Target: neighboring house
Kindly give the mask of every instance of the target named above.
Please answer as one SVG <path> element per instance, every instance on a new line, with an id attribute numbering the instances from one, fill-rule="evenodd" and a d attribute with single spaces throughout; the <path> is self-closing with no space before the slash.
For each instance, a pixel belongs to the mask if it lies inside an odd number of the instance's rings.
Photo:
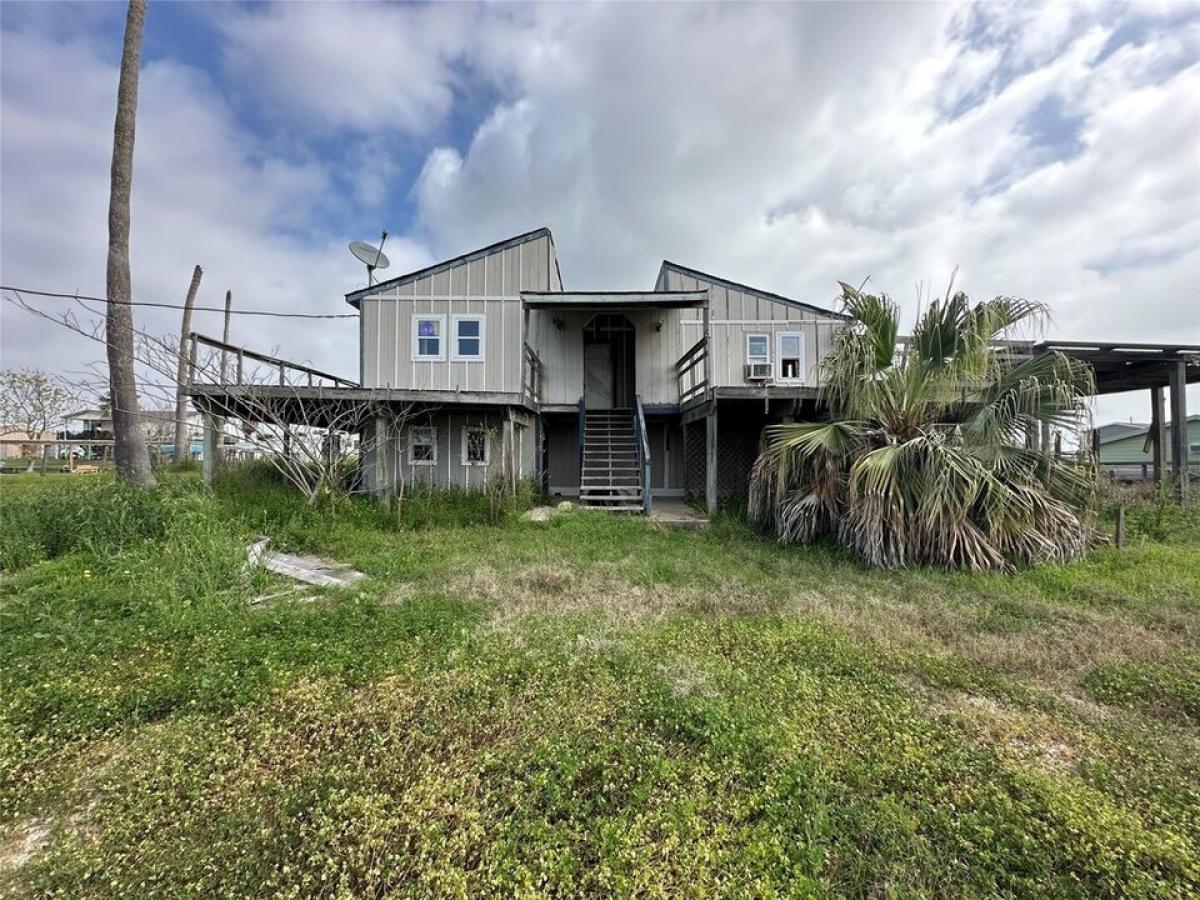
<path id="1" fill-rule="evenodd" d="M 112 421 L 108 409 L 103 407 L 82 409 L 64 416 L 65 436 L 70 438 L 102 440 L 112 438 Z"/>
<path id="2" fill-rule="evenodd" d="M 0 424 L 0 460 L 23 458 L 29 459 L 42 456 L 42 445 L 30 442 L 30 436 L 23 426 L 12 424 Z M 43 431 L 34 435 L 34 440 L 53 439 L 53 431 Z"/>
<path id="3" fill-rule="evenodd" d="M 1153 463 L 1149 423 L 1110 423 L 1096 428 L 1099 448 L 1099 463 L 1101 468 L 1118 480 L 1125 481 L 1147 480 L 1153 476 Z M 1187 417 L 1187 441 L 1189 471 L 1194 474 L 1200 473 L 1200 414 Z"/>
<path id="4" fill-rule="evenodd" d="M 845 319 L 838 313 L 664 260 L 652 291 L 565 291 L 550 230 L 540 229 L 348 294 L 345 299 L 360 312 L 360 385 L 410 405 L 416 414 L 402 424 L 378 420 L 374 440 L 364 444 L 363 475 L 368 487 L 386 493 L 402 482 L 480 488 L 497 467 L 516 477 L 536 478 L 553 493 L 580 497 L 584 503 L 642 509 L 647 485 L 655 496 L 704 495 L 711 509 L 720 497 L 743 497 L 764 425 L 815 412 L 818 365 Z"/>

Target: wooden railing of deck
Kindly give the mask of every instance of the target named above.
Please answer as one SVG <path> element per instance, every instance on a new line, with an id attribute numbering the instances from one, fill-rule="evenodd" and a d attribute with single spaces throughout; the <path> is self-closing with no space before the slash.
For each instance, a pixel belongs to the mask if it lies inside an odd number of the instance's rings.
<path id="1" fill-rule="evenodd" d="M 643 402 L 640 394 L 635 396 L 635 425 L 642 492 L 643 515 L 650 516 L 652 508 L 651 487 L 651 458 L 648 440 L 648 431 L 646 426 Z"/>
<path id="2" fill-rule="evenodd" d="M 682 405 L 693 399 L 698 399 L 708 392 L 709 387 L 707 359 L 708 359 L 708 338 L 701 338 L 679 358 L 675 365 L 679 396 L 679 403 Z"/>
<path id="3" fill-rule="evenodd" d="M 529 402 L 532 407 L 542 402 L 544 386 L 544 366 L 538 355 L 529 344 L 525 342 L 523 354 L 522 379 L 522 394 Z"/>
<path id="4" fill-rule="evenodd" d="M 357 383 L 305 365 L 292 362 L 193 332 L 189 336 L 188 386 L 200 384 L 234 385 L 275 383 L 276 371 L 278 386 L 337 387 L 358 387 Z M 271 373 L 269 382 L 257 377 L 247 382 L 247 362 L 264 366 Z M 217 352 L 220 362 L 214 373 L 212 364 L 201 362 L 199 354 L 201 346 Z M 232 359 L 234 364 L 231 371 L 229 364 Z"/>

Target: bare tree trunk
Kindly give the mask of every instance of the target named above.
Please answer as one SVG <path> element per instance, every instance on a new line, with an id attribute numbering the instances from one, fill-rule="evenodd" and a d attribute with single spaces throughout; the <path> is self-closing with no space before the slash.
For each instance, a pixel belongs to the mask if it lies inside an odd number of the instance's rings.
<path id="1" fill-rule="evenodd" d="M 134 335 L 129 254 L 130 202 L 138 84 L 138 69 L 146 6 L 145 0 L 130 0 L 127 17 L 119 82 L 112 159 L 108 226 L 109 238 L 107 265 L 106 345 L 109 368 L 110 397 L 115 445 L 114 459 L 118 477 L 133 484 L 151 487 L 155 484 L 139 414 L 133 344 Z"/>
<path id="2" fill-rule="evenodd" d="M 187 397 L 185 393 L 187 383 L 189 354 L 188 339 L 191 328 L 191 316 L 203 273 L 201 266 L 197 264 L 194 269 L 193 275 L 185 301 L 182 317 L 177 372 L 177 387 L 175 413 L 173 462 L 177 465 L 187 459 L 190 444 L 187 425 Z"/>

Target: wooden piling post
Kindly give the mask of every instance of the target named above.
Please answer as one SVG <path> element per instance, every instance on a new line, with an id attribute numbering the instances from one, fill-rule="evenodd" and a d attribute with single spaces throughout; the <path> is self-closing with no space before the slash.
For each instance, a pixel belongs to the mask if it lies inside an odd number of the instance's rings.
<path id="1" fill-rule="evenodd" d="M 1151 387 L 1151 412 L 1150 437 L 1153 472 L 1153 479 L 1155 483 L 1161 483 L 1165 469 L 1166 437 L 1164 406 L 1164 392 L 1161 386 Z"/>
<path id="2" fill-rule="evenodd" d="M 1118 506 L 1117 512 L 1116 523 L 1115 543 L 1118 549 L 1124 548 L 1125 540 L 1126 523 L 1125 519 L 1126 515 L 1126 507 L 1123 503 Z"/>
<path id="3" fill-rule="evenodd" d="M 1176 481 L 1177 499 L 1182 503 L 1187 501 L 1190 475 L 1188 457 L 1186 394 L 1186 360 L 1180 359 L 1170 364 L 1169 385 L 1171 417 L 1172 470 Z"/>
<path id="4" fill-rule="evenodd" d="M 705 468 L 706 482 L 706 509 L 710 514 L 716 511 L 718 503 L 718 431 L 717 408 L 715 397 L 710 403 L 710 408 L 705 418 L 706 428 L 706 464 Z"/>

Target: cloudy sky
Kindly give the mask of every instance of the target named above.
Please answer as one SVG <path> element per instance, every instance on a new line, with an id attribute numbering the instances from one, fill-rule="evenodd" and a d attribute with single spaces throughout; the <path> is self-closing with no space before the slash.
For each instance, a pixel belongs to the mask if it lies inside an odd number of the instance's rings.
<path id="1" fill-rule="evenodd" d="M 150 3 L 144 44 L 134 178 L 132 260 L 135 298 L 180 302 L 196 262 L 206 269 L 200 302 L 219 306 L 228 287 L 242 307 L 298 312 L 349 313 L 341 297 L 365 281 L 345 243 L 387 231 L 393 275 L 541 225 L 553 228 L 567 288 L 649 288 L 663 257 L 811 302 L 832 305 L 838 280 L 870 280 L 914 313 L 920 284 L 942 291 L 956 265 L 958 286 L 977 297 L 1019 295 L 1050 304 L 1056 338 L 1200 342 L 1200 4 L 771 4 L 443 5 Z M 0 274 L 5 284 L 103 294 L 109 161 L 124 10 L 119 4 L 0 3 Z M 358 361 L 354 320 L 306 321 L 235 319 L 233 340 L 353 377 Z M 101 356 L 101 349 L 5 304 L 0 311 L 2 363 L 65 370 Z M 1130 394 L 1098 402 L 1099 418 L 1145 418 L 1148 400 Z M 179 327 L 171 314 L 138 310 L 138 324 L 163 334 Z M 219 315 L 198 314 L 197 329 L 219 334 Z"/>

